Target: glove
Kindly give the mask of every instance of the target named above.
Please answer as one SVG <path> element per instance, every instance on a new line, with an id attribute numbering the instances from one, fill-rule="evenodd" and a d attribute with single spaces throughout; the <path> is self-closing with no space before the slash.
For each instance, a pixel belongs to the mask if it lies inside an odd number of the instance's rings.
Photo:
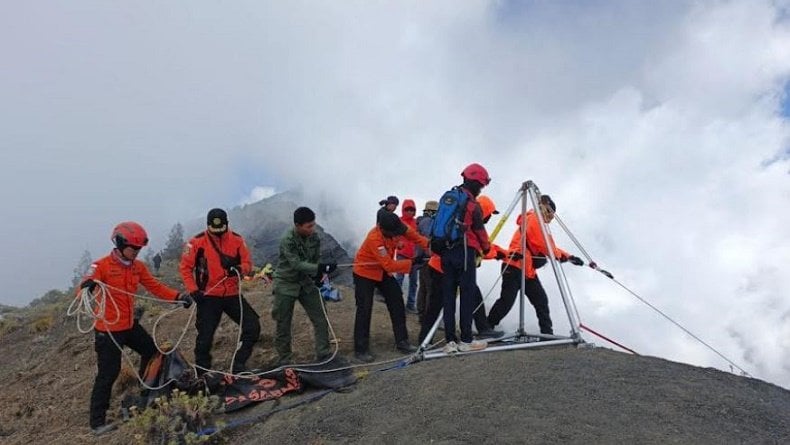
<path id="1" fill-rule="evenodd" d="M 233 265 L 235 266 L 231 266 L 227 269 L 228 275 L 232 277 L 243 276 L 239 265 Z"/>
<path id="2" fill-rule="evenodd" d="M 505 252 L 501 251 L 497 251 L 496 254 L 495 259 L 498 260 L 503 260 L 507 257 L 506 256 Z"/>
<path id="3" fill-rule="evenodd" d="M 97 284 L 93 279 L 87 279 L 80 285 L 80 289 L 85 289 L 87 288 L 89 292 L 94 292 L 92 291 L 96 288 Z"/>
<path id="4" fill-rule="evenodd" d="M 228 270 L 232 267 L 238 267 L 241 263 L 241 259 L 239 255 L 233 257 L 221 254 L 220 257 L 220 261 L 222 268 Z"/>
<path id="5" fill-rule="evenodd" d="M 182 303 L 184 308 L 189 308 L 195 302 L 191 295 L 187 293 L 180 293 L 176 299 L 176 301 L 177 301 Z"/>
<path id="6" fill-rule="evenodd" d="M 203 291 L 199 290 L 197 290 L 189 294 L 190 297 L 192 301 L 199 304 L 203 299 L 204 295 Z"/>
<path id="7" fill-rule="evenodd" d="M 524 258 L 523 254 L 516 252 L 512 252 L 514 253 L 509 254 L 510 259 L 515 260 L 520 260 Z"/>
<path id="8" fill-rule="evenodd" d="M 571 255 L 567 258 L 567 261 L 571 262 L 574 265 L 579 266 L 583 266 L 584 264 L 583 260 L 575 256 Z"/>
<path id="9" fill-rule="evenodd" d="M 331 274 L 333 272 L 337 269 L 337 263 L 335 262 L 332 262 L 328 263 L 319 263 L 318 265 L 317 272 L 321 275 L 325 273 L 327 274 Z"/>

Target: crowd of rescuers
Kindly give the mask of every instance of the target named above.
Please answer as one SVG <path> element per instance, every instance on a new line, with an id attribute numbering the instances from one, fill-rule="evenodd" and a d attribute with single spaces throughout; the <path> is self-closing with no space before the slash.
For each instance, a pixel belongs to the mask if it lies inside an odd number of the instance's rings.
<path id="1" fill-rule="evenodd" d="M 417 208 L 413 199 L 404 200 L 400 217 L 395 213 L 400 201 L 395 195 L 380 201 L 376 220 L 355 255 L 352 269 L 356 307 L 354 327 L 354 359 L 367 364 L 376 360 L 370 348 L 371 318 L 375 289 L 382 294 L 390 317 L 396 350 L 408 355 L 418 349 L 410 340 L 406 322 L 406 312 L 417 314 L 421 325 L 418 341 L 423 342 L 442 310 L 446 353 L 477 351 L 486 348 L 487 342 L 504 334 L 496 328 L 513 306 L 523 274 L 526 280 L 526 295 L 536 311 L 541 334 L 553 334 L 547 296 L 535 271 L 544 264 L 550 247 L 559 261 L 583 266 L 582 260 L 556 247 L 552 238 L 546 246 L 535 211 L 519 215 L 508 250 L 491 244 L 484 224 L 497 212 L 495 202 L 480 192 L 492 181 L 486 168 L 474 162 L 461 171 L 462 183 L 453 188 L 466 196 L 465 204 L 459 208 L 461 240 L 436 253 L 430 245 L 431 228 L 440 206 L 438 201 L 427 201 L 420 217 L 415 217 Z M 227 212 L 216 207 L 207 213 L 206 229 L 186 242 L 178 267 L 185 292 L 172 289 L 156 279 L 136 256 L 149 241 L 145 229 L 136 222 L 122 222 L 114 228 L 110 237 L 114 246 L 110 253 L 92 264 L 79 286 L 79 296 L 90 295 L 97 299 L 94 330 L 97 372 L 90 398 L 89 425 L 97 436 L 116 428 L 105 420 L 113 384 L 119 374 L 124 345 L 140 355 L 140 375 L 157 350 L 153 340 L 134 315 L 135 295 L 140 285 L 158 298 L 182 304 L 186 308 L 196 305 L 195 369 L 199 376 L 212 370 L 213 337 L 224 313 L 241 328 L 240 341 L 232 361 L 231 373 L 239 375 L 248 371 L 247 362 L 260 335 L 259 315 L 241 294 L 240 280 L 254 271 L 251 256 L 243 236 L 231 230 Z M 274 301 L 271 316 L 276 324 L 274 344 L 280 366 L 292 363 L 292 320 L 295 303 L 300 302 L 313 326 L 316 363 L 332 359 L 327 316 L 316 282 L 337 269 L 337 262 L 321 260 L 315 213 L 307 207 L 298 207 L 293 214 L 293 226 L 284 234 L 279 246 L 279 262 L 273 273 Z M 487 315 L 475 273 L 481 260 L 502 260 L 502 283 L 500 295 Z M 548 195 L 542 195 L 539 210 L 545 223 L 552 222 L 557 206 Z M 527 250 L 522 252 L 521 219 L 526 218 Z M 459 297 L 460 336 L 456 333 L 456 301 Z M 402 285 L 405 275 L 409 275 L 407 296 L 404 303 Z M 472 321 L 477 328 L 477 339 L 473 336 Z"/>

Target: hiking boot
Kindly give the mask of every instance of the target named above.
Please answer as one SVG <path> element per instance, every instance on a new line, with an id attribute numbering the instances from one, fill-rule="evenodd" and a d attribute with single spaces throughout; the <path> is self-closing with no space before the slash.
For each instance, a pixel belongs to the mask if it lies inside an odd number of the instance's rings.
<path id="1" fill-rule="evenodd" d="M 442 349 L 444 353 L 448 354 L 452 354 L 458 352 L 458 346 L 455 341 L 451 341 L 445 345 Z"/>
<path id="2" fill-rule="evenodd" d="M 483 350 L 487 347 L 487 343 L 482 341 L 474 340 L 468 343 L 462 341 L 458 343 L 457 348 L 458 346 L 458 351 L 463 352 L 471 352 Z"/>
<path id="3" fill-rule="evenodd" d="M 355 355 L 355 359 L 361 362 L 366 363 L 370 363 L 374 361 L 375 357 L 371 354 L 368 352 L 355 352 L 354 357 Z"/>
<path id="4" fill-rule="evenodd" d="M 483 339 L 489 339 L 491 340 L 499 338 L 504 336 L 504 331 L 500 331 L 491 329 L 487 329 L 479 332 L 478 331 L 477 337 Z"/>
<path id="5" fill-rule="evenodd" d="M 100 436 L 115 430 L 118 426 L 113 423 L 109 423 L 107 424 L 106 424 L 91 428 L 92 432 L 95 436 Z"/>
<path id="6" fill-rule="evenodd" d="M 417 351 L 417 347 L 404 340 L 405 341 L 398 342 L 396 345 L 397 350 L 403 353 L 409 354 Z"/>

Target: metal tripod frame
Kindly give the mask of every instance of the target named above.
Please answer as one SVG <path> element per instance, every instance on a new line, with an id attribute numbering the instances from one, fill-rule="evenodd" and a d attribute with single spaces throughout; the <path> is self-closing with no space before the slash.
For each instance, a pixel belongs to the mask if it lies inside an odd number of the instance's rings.
<path id="1" fill-rule="evenodd" d="M 509 344 L 496 345 L 490 346 L 481 351 L 469 352 L 460 352 L 448 354 L 442 351 L 431 351 L 427 350 L 439 326 L 443 321 L 443 309 L 439 314 L 431 329 L 414 355 L 415 360 L 445 357 L 451 355 L 464 355 L 479 352 L 493 352 L 497 351 L 582 343 L 579 318 L 566 277 L 553 251 L 548 225 L 544 220 L 539 206 L 541 193 L 534 181 L 529 180 L 524 182 L 518 192 L 521 200 L 522 215 L 526 215 L 529 200 L 538 218 L 541 231 L 548 253 L 546 257 L 553 270 L 571 327 L 570 335 L 566 336 L 528 333 L 525 331 L 526 285 L 526 274 L 521 274 L 521 287 L 519 295 L 519 325 L 515 333 L 497 340 L 497 341 L 512 340 Z M 521 226 L 521 252 L 527 252 L 526 217 L 522 217 Z M 521 261 L 521 271 L 525 270 L 527 258 L 523 257 Z"/>

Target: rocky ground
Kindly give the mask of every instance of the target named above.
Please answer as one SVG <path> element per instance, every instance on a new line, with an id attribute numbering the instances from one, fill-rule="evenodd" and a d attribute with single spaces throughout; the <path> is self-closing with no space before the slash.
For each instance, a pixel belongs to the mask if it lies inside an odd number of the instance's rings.
<path id="1" fill-rule="evenodd" d="M 273 414 L 264 420 L 227 431 L 229 443 L 435 443 L 790 443 L 790 391 L 761 381 L 649 357 L 634 356 L 598 348 L 554 347 L 429 360 L 386 371 L 368 373 L 365 368 L 354 369 L 361 381 L 349 392 L 333 393 L 315 402 Z M 49 443 L 126 444 L 133 441 L 126 427 L 100 439 L 93 438 L 87 426 L 89 393 L 96 369 L 91 335 L 78 334 L 74 320 L 65 318 L 65 302 L 37 315 L 27 314 L 22 326 L 4 331 L 0 337 L 0 380 L 4 388 L 0 395 L 0 442 L 11 444 Z M 264 334 L 249 364 L 263 366 L 274 361 L 270 290 L 258 283 L 248 289 L 247 298 L 260 315 Z M 344 301 L 328 305 L 330 319 L 336 330 L 340 355 L 351 356 L 354 306 L 352 291 L 344 288 Z M 371 347 L 380 359 L 397 359 L 385 305 L 375 304 Z M 297 309 L 294 330 L 296 359 L 308 361 L 313 355 L 311 327 L 303 312 Z M 224 321 L 217 333 L 215 359 L 219 367 L 228 366 L 237 333 L 235 324 Z M 256 418 L 313 395 L 309 393 L 272 402 L 262 403 L 225 417 L 228 422 Z M 186 309 L 165 317 L 157 331 L 158 342 L 177 339 L 190 314 Z M 112 405 L 117 408 L 122 392 L 134 390 L 134 381 L 127 376 L 116 383 Z M 191 360 L 195 330 L 190 325 L 180 349 Z M 149 331 L 163 309 L 151 304 L 142 321 Z M 409 332 L 414 337 L 418 331 L 416 317 L 409 315 Z"/>

